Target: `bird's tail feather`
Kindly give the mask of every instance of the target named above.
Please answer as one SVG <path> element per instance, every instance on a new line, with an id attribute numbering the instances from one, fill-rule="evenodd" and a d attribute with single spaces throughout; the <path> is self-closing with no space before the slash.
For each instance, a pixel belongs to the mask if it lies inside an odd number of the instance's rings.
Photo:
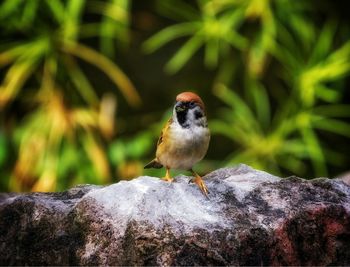
<path id="1" fill-rule="evenodd" d="M 156 168 L 158 169 L 163 167 L 163 165 L 159 163 L 155 158 L 154 160 L 153 160 L 146 165 L 145 164 L 144 169 L 152 168 Z"/>

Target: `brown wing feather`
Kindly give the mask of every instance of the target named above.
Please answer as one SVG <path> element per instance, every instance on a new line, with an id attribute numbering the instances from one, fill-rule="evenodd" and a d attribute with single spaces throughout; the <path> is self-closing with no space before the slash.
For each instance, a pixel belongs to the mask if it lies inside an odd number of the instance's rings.
<path id="1" fill-rule="evenodd" d="M 157 142 L 157 148 L 163 141 L 163 136 L 164 134 L 168 129 L 170 125 L 173 121 L 173 120 L 171 117 L 167 122 L 165 126 L 164 126 L 162 130 L 159 138 Z"/>
<path id="2" fill-rule="evenodd" d="M 163 167 L 163 165 L 159 163 L 155 158 L 154 160 L 153 160 L 146 165 L 145 164 L 144 169 L 152 168 L 156 168 L 158 169 Z"/>
<path id="3" fill-rule="evenodd" d="M 171 117 L 167 122 L 165 126 L 164 126 L 162 131 L 161 132 L 160 136 L 157 142 L 157 149 L 162 144 L 163 140 L 164 134 L 167 130 L 172 122 L 173 121 Z M 161 168 L 164 166 L 156 160 L 158 159 L 156 158 L 153 160 L 145 166 L 144 167 L 145 169 L 150 168 Z"/>

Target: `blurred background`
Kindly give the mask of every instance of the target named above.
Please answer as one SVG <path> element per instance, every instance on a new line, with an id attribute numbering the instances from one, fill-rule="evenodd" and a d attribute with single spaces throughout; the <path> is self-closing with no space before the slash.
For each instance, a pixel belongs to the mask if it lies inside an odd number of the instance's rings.
<path id="1" fill-rule="evenodd" d="M 154 157 L 156 141 L 163 125 L 170 115 L 175 96 L 182 91 L 193 91 L 199 94 L 206 104 L 212 138 L 207 157 L 194 168 L 203 175 L 217 168 L 241 163 L 282 176 L 296 175 L 307 178 L 324 176 L 335 177 L 350 170 L 350 18 L 346 1 L 250 0 L 145 0 L 0 0 L 0 191 L 61 191 L 80 183 L 107 184 L 144 175 L 164 176 L 164 170 L 143 170 L 143 166 Z"/>

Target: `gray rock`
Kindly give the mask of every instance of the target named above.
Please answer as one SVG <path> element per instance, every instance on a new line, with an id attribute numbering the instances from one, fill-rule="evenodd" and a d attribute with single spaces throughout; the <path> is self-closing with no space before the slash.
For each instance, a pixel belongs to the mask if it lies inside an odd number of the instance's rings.
<path id="1" fill-rule="evenodd" d="M 350 265 L 350 186 L 337 179 L 333 180 L 322 178 L 309 181 L 294 177 L 282 179 L 244 165 L 240 165 L 236 167 L 220 169 L 209 174 L 205 178 L 210 194 L 209 199 L 205 198 L 194 184 L 188 184 L 189 177 L 179 175 L 174 183 L 167 183 L 152 177 L 140 177 L 131 181 L 124 181 L 105 187 L 100 187 L 88 185 L 76 187 L 66 192 L 58 193 L 0 194 L 0 265 L 7 265 Z"/>

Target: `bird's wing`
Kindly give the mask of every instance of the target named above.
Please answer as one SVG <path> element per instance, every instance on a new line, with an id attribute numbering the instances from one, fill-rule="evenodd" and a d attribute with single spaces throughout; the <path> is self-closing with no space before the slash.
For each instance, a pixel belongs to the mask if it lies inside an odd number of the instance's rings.
<path id="1" fill-rule="evenodd" d="M 159 138 L 157 142 L 157 147 L 161 144 L 162 144 L 164 137 L 164 136 L 173 120 L 171 117 L 167 122 L 165 126 L 164 126 L 162 130 Z"/>

